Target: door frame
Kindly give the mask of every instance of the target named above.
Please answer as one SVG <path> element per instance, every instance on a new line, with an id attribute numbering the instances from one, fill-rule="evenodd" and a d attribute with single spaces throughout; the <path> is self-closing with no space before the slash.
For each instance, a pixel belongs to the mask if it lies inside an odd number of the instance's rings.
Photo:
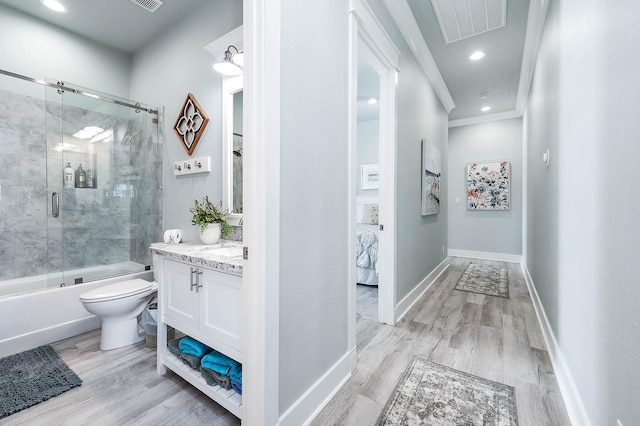
<path id="1" fill-rule="evenodd" d="M 380 76 L 379 125 L 379 153 L 380 175 L 379 202 L 380 224 L 384 226 L 384 230 L 380 232 L 379 252 L 380 265 L 379 269 L 378 322 L 395 325 L 396 261 L 396 169 L 397 147 L 396 116 L 397 112 L 396 97 L 399 51 L 365 0 L 350 0 L 349 13 L 349 109 L 348 114 L 349 130 L 348 141 L 349 175 L 348 231 L 350 236 L 349 258 L 348 303 L 348 327 L 349 349 L 356 349 L 356 246 L 355 228 L 356 224 L 356 190 L 359 179 L 359 172 L 357 162 L 357 72 L 358 54 L 361 50 L 366 54 L 369 61 Z"/>

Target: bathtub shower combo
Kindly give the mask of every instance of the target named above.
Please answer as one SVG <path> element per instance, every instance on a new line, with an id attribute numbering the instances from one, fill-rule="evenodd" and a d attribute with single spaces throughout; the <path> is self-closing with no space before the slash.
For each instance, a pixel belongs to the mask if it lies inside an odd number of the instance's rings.
<path id="1" fill-rule="evenodd" d="M 0 69 L 0 249 L 0 357 L 100 327 L 100 320 L 87 312 L 79 300 L 80 295 L 98 287 L 132 278 L 151 279 L 150 244 L 160 238 L 162 227 L 162 140 L 157 109 L 129 100 L 115 97 L 63 82 L 34 79 Z"/>

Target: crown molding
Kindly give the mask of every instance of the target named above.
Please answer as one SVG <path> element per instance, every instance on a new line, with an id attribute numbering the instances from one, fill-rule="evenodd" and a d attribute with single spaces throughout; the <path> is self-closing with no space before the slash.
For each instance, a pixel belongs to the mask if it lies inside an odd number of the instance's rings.
<path id="1" fill-rule="evenodd" d="M 507 119 L 518 118 L 523 116 L 523 112 L 516 110 L 512 110 L 514 111 L 510 111 L 479 116 L 455 120 L 449 121 L 448 126 L 450 128 L 469 125 L 495 121 Z"/>
<path id="2" fill-rule="evenodd" d="M 358 20 L 359 24 L 358 29 L 359 37 L 370 49 L 376 53 L 380 60 L 384 62 L 386 66 L 391 67 L 398 70 L 400 52 L 391 38 L 385 30 L 384 27 L 377 18 L 368 4 L 365 0 L 351 0 L 349 13 L 350 11 Z"/>
<path id="3" fill-rule="evenodd" d="M 427 76 L 443 105 L 448 113 L 456 106 L 443 79 L 441 74 L 425 41 L 413 14 L 406 0 L 384 0 L 384 3 L 392 18 L 395 22 L 413 54 Z"/>
<path id="4" fill-rule="evenodd" d="M 529 9 L 522 60 L 518 91 L 516 101 L 516 110 L 523 113 L 525 109 L 532 80 L 545 23 L 549 0 L 543 0 L 539 1 L 531 1 Z"/>

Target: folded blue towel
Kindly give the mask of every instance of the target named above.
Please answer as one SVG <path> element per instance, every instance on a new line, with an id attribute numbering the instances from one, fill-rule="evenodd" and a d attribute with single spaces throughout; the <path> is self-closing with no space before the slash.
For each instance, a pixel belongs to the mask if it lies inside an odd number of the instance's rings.
<path id="1" fill-rule="evenodd" d="M 211 351 L 212 349 L 200 342 L 188 336 L 181 339 L 179 343 L 179 347 L 185 354 L 192 355 L 198 357 L 203 357 L 207 353 Z"/>
<path id="2" fill-rule="evenodd" d="M 231 376 L 231 370 L 237 373 L 236 371 L 241 371 L 241 364 L 225 355 L 217 351 L 213 350 L 203 357 L 201 363 L 202 367 L 208 368 L 220 374 L 223 374 Z"/>
<path id="3" fill-rule="evenodd" d="M 240 384 L 241 386 L 242 382 L 242 365 L 239 365 L 239 367 L 233 367 L 229 373 L 231 380 L 236 382 Z"/>
<path id="4" fill-rule="evenodd" d="M 237 393 L 241 395 L 242 395 L 242 384 L 232 380 L 231 383 L 231 388 Z"/>

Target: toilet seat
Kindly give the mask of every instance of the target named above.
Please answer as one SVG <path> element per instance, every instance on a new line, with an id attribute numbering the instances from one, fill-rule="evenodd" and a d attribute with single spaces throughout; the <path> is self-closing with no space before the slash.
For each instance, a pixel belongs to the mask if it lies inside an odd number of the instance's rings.
<path id="1" fill-rule="evenodd" d="M 139 278 L 138 279 L 128 280 L 104 286 L 90 291 L 81 295 L 80 297 L 80 301 L 86 303 L 101 302 L 120 299 L 151 291 L 157 289 L 157 283 L 154 281 L 150 282 Z"/>

